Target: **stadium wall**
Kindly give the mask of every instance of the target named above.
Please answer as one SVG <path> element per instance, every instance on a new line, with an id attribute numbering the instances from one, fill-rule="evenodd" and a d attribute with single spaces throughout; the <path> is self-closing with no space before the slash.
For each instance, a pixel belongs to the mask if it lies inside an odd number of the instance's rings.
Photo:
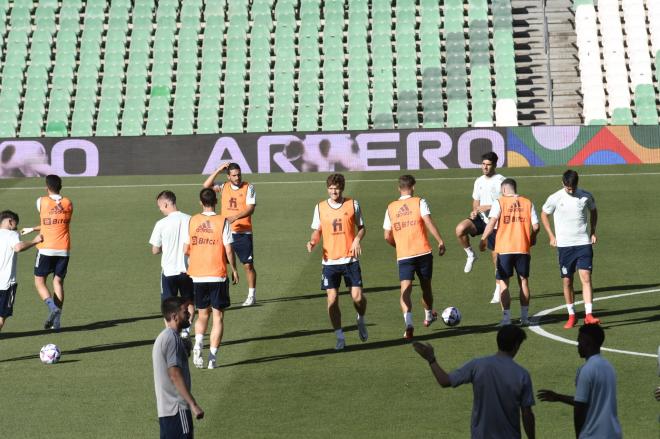
<path id="1" fill-rule="evenodd" d="M 480 167 L 480 155 L 493 149 L 500 157 L 499 167 L 520 167 L 660 163 L 660 126 L 556 126 L 548 127 L 367 131 L 308 133 L 229 134 L 213 135 L 67 138 L 7 139 L 0 142 L 0 177 L 30 177 L 54 173 L 64 176 L 208 174 L 222 161 L 230 160 L 239 163 L 245 173 L 359 171 L 473 168 Z"/>

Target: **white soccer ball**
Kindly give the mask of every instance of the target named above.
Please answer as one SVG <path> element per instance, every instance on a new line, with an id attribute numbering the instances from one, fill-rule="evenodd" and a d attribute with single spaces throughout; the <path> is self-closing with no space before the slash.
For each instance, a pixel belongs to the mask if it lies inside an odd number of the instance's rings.
<path id="1" fill-rule="evenodd" d="M 59 362 L 61 356 L 61 352 L 58 346 L 54 344 L 47 344 L 41 348 L 39 356 L 42 363 L 45 364 L 54 364 Z"/>
<path id="2" fill-rule="evenodd" d="M 461 314 L 459 310 L 455 307 L 447 307 L 442 313 L 442 319 L 445 324 L 450 327 L 455 326 L 459 324 L 461 320 Z"/>

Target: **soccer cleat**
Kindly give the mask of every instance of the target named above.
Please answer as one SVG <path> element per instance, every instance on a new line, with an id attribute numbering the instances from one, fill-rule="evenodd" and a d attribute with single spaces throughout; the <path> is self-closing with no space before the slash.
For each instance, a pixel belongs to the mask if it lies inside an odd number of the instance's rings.
<path id="1" fill-rule="evenodd" d="M 576 326 L 577 322 L 577 318 L 576 318 L 575 314 L 570 314 L 568 319 L 566 323 L 564 324 L 563 328 L 566 329 L 570 329 Z"/>
<path id="2" fill-rule="evenodd" d="M 214 369 L 217 367 L 216 362 L 216 356 L 211 354 L 209 354 L 208 359 L 207 369 Z"/>
<path id="3" fill-rule="evenodd" d="M 432 316 L 430 320 L 426 320 L 426 318 L 423 322 L 423 324 L 425 327 L 429 327 L 433 322 L 437 320 L 438 316 L 438 314 L 434 309 L 432 312 Z"/>
<path id="4" fill-rule="evenodd" d="M 360 319 L 358 315 L 357 323 L 359 339 L 363 342 L 367 341 L 368 337 L 368 333 L 366 325 L 364 321 L 364 319 Z"/>
<path id="5" fill-rule="evenodd" d="M 404 339 L 413 339 L 414 327 L 410 326 L 406 328 L 404 333 L 403 336 Z"/>
<path id="6" fill-rule="evenodd" d="M 338 338 L 336 342 L 335 349 L 337 351 L 343 350 L 345 347 L 345 339 L 341 338 Z"/>
<path id="7" fill-rule="evenodd" d="M 502 327 L 511 325 L 511 320 L 509 319 L 504 319 L 504 318 L 495 326 L 498 327 Z"/>
<path id="8" fill-rule="evenodd" d="M 477 256 L 476 254 L 471 255 L 473 256 L 468 256 L 466 260 L 466 263 L 464 268 L 464 272 L 466 273 L 470 273 L 473 267 L 474 262 L 476 261 L 478 257 Z"/>
<path id="9" fill-rule="evenodd" d="M 188 328 L 183 328 L 181 332 L 181 338 L 185 339 L 189 338 L 190 334 L 190 329 Z"/>
<path id="10" fill-rule="evenodd" d="M 48 329 L 52 328 L 55 320 L 60 313 L 61 315 L 61 309 L 57 308 L 54 310 L 50 311 L 46 320 L 44 323 L 44 329 Z"/>
<path id="11" fill-rule="evenodd" d="M 520 326 L 526 327 L 531 326 L 533 325 L 532 321 L 528 318 L 521 318 L 519 322 Z"/>
<path id="12" fill-rule="evenodd" d="M 61 327 L 61 319 L 62 313 L 60 309 L 60 312 L 56 314 L 53 320 L 52 329 L 57 332 L 59 332 Z"/>
<path id="13" fill-rule="evenodd" d="M 193 351 L 193 363 L 196 368 L 203 368 L 203 362 L 202 353 L 200 348 L 194 348 Z"/>
<path id="14" fill-rule="evenodd" d="M 584 319 L 584 323 L 587 324 L 600 324 L 600 319 L 596 318 L 591 314 L 586 314 Z"/>
<path id="15" fill-rule="evenodd" d="M 248 296 L 241 306 L 245 307 L 252 306 L 256 304 L 256 297 L 254 296 Z"/>

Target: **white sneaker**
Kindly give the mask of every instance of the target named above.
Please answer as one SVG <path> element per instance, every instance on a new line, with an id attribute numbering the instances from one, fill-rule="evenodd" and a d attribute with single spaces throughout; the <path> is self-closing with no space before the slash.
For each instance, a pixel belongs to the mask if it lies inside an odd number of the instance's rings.
<path id="1" fill-rule="evenodd" d="M 466 263 L 464 268 L 464 272 L 467 273 L 471 272 L 474 263 L 478 258 L 476 254 L 476 253 L 471 256 L 468 256 L 466 260 Z"/>
<path id="2" fill-rule="evenodd" d="M 181 338 L 185 339 L 189 338 L 190 333 L 190 329 L 188 328 L 183 328 L 181 332 Z"/>
<path id="3" fill-rule="evenodd" d="M 202 352 L 200 348 L 194 348 L 193 351 L 193 363 L 196 368 L 203 368 L 203 363 Z"/>
<path id="4" fill-rule="evenodd" d="M 368 337 L 368 333 L 366 325 L 364 319 L 360 319 L 358 315 L 357 324 L 359 337 L 362 342 L 363 342 L 367 341 Z"/>
<path id="5" fill-rule="evenodd" d="M 335 350 L 338 351 L 343 350 L 345 347 L 345 339 L 341 338 L 343 339 L 337 339 Z"/>
<path id="6" fill-rule="evenodd" d="M 252 306 L 256 303 L 256 297 L 254 296 L 248 296 L 242 305 L 243 307 Z"/>
<path id="7" fill-rule="evenodd" d="M 209 354 L 208 359 L 207 369 L 213 369 L 217 367 L 216 364 L 216 356 L 211 354 Z"/>
<path id="8" fill-rule="evenodd" d="M 53 323 L 52 328 L 54 331 L 59 332 L 61 327 L 61 317 L 62 313 L 60 310 L 60 312 L 56 314 L 53 320 Z"/>
<path id="9" fill-rule="evenodd" d="M 494 290 L 492 298 L 490 302 L 492 304 L 499 304 L 500 302 L 500 291 L 499 284 Z"/>

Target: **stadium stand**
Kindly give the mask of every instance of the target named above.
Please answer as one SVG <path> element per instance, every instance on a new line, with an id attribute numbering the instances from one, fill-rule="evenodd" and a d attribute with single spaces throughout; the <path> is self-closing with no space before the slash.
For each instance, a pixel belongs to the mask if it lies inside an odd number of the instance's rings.
<path id="1" fill-rule="evenodd" d="M 521 0 L 325 0 L 318 2 L 294 0 L 33 0 L 19 1 L 0 0 L 0 40 L 3 50 L 0 85 L 0 137 L 124 136 L 285 131 L 331 131 L 372 129 L 513 126 L 530 119 L 525 113 L 535 108 L 520 108 L 519 84 L 521 33 Z M 657 88 L 660 71 L 660 5 L 653 0 L 622 0 L 573 0 L 582 100 L 582 121 L 586 124 L 658 124 Z M 552 74 L 549 58 L 536 70 Z"/>

